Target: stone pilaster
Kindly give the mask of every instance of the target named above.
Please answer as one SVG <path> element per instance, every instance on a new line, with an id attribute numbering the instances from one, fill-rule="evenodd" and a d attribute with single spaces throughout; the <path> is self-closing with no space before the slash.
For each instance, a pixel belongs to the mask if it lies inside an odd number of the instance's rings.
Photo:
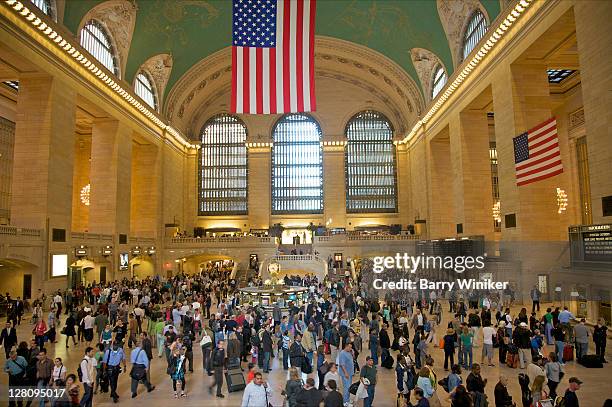
<path id="1" fill-rule="evenodd" d="M 11 202 L 11 222 L 14 226 L 37 228 L 45 228 L 47 217 L 49 220 L 49 228 L 70 229 L 71 223 L 75 128 L 75 107 L 76 93 L 58 80 L 47 76 L 37 75 L 22 75 L 20 79 L 17 106 Z"/>
<path id="2" fill-rule="evenodd" d="M 409 224 L 414 223 L 414 218 L 410 219 L 409 214 L 411 209 L 410 200 L 410 175 L 409 154 L 406 144 L 396 145 L 396 163 L 397 185 L 397 203 L 400 220 L 403 229 Z"/>
<path id="3" fill-rule="evenodd" d="M 248 150 L 248 173 L 249 177 L 248 188 L 248 202 L 249 224 L 252 229 L 268 228 L 270 224 L 271 204 L 271 151 L 270 147 L 250 147 Z"/>
<path id="4" fill-rule="evenodd" d="M 612 125 L 612 108 L 612 52 L 612 37 L 609 33 L 609 25 L 612 20 L 612 7 L 610 2 L 602 1 L 576 0 L 574 4 L 574 11 L 578 49 L 581 82 L 584 107 L 590 178 L 591 198 L 594 223 L 610 223 L 612 217 L 603 217 L 602 210 L 602 197 L 612 195 Z"/>
<path id="5" fill-rule="evenodd" d="M 495 125 L 499 175 L 500 198 L 502 217 L 507 214 L 516 214 L 516 228 L 508 228 L 502 223 L 502 236 L 503 240 L 538 241 L 559 241 L 567 239 L 567 219 L 557 215 L 556 188 L 566 185 L 566 174 L 561 174 L 554 177 L 521 186 L 516 186 L 513 138 L 552 117 L 547 74 L 545 65 L 514 65 L 502 67 L 493 84 L 493 99 L 495 114 Z M 560 149 L 567 149 L 567 140 L 560 137 Z M 566 161 L 565 166 L 570 165 Z"/>
<path id="6" fill-rule="evenodd" d="M 482 111 L 465 111 L 453 117 L 449 124 L 451 156 L 453 179 L 453 188 L 456 223 L 463 224 L 463 235 L 483 235 L 489 240 L 494 232 L 493 228 L 492 207 L 493 203 L 492 194 L 488 125 L 486 113 Z"/>
<path id="7" fill-rule="evenodd" d="M 158 146 L 151 144 L 135 144 L 132 149 L 131 194 L 131 208 L 130 225 L 131 235 L 141 237 L 156 237 L 156 233 L 161 222 L 159 214 L 159 201 L 161 197 L 159 189 L 159 182 L 161 175 L 161 163 Z"/>
<path id="8" fill-rule="evenodd" d="M 453 177 L 451 161 L 451 150 L 448 135 L 448 128 L 427 143 L 428 151 L 428 168 L 429 188 L 428 192 L 429 214 L 427 221 L 429 233 L 429 237 L 434 239 L 452 236 L 456 236 L 454 204 L 452 182 Z"/>
<path id="9" fill-rule="evenodd" d="M 81 196 L 81 192 L 90 182 L 91 137 L 87 136 L 80 136 L 75 143 L 75 151 L 73 181 L 72 216 L 72 230 L 78 232 L 87 232 L 89 225 L 89 205 L 82 201 Z"/>
<path id="10" fill-rule="evenodd" d="M 327 227 L 346 227 L 346 195 L 345 154 L 345 146 L 325 146 L 323 150 L 323 173 L 324 181 L 323 185 L 324 209 L 324 222 L 326 223 L 331 219 L 331 223 Z"/>
<path id="11" fill-rule="evenodd" d="M 89 227 L 90 232 L 116 235 L 121 234 L 129 234 L 130 229 L 132 137 L 132 130 L 119 121 L 113 120 L 96 120 L 93 125 L 92 137 L 91 184 Z"/>

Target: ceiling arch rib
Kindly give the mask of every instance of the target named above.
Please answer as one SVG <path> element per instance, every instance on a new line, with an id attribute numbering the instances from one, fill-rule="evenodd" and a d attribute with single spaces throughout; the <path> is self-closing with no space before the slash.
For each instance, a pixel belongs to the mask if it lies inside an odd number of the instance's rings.
<path id="1" fill-rule="evenodd" d="M 137 7 L 135 3 L 127 0 L 109 0 L 103 2 L 89 10 L 81 20 L 77 32 L 80 33 L 84 25 L 89 21 L 93 19 L 101 23 L 108 32 L 119 63 L 119 77 L 124 78 L 131 44 L 136 21 Z"/>
<path id="2" fill-rule="evenodd" d="M 454 68 L 458 67 L 462 63 L 463 38 L 466 26 L 470 17 L 476 10 L 480 10 L 486 18 L 487 22 L 491 21 L 489 14 L 483 4 L 478 0 L 464 0 L 460 1 L 446 0 L 437 0 L 437 6 L 439 17 L 445 32 L 451 52 Z"/>
<path id="3" fill-rule="evenodd" d="M 381 54 L 366 47 L 342 40 L 326 37 L 316 37 L 315 63 L 316 77 L 330 78 L 352 84 L 368 91 L 383 102 L 391 114 L 391 119 L 396 127 L 398 135 L 403 133 L 415 123 L 424 108 L 424 100 L 416 82 L 398 65 Z M 190 69 L 169 92 L 164 111 L 173 125 L 192 137 L 198 131 L 194 126 L 202 120 L 201 113 L 210 109 L 211 103 L 227 92 L 231 83 L 231 48 L 225 48 L 204 59 Z"/>
<path id="4" fill-rule="evenodd" d="M 140 66 L 138 71 L 145 71 L 152 79 L 157 95 L 158 111 L 163 109 L 164 94 L 173 66 L 173 60 L 171 54 L 158 54 L 149 58 Z"/>
<path id="5" fill-rule="evenodd" d="M 412 61 L 420 81 L 426 103 L 430 102 L 432 98 L 432 88 L 434 72 L 437 66 L 442 66 L 448 77 L 448 71 L 438 56 L 429 50 L 422 48 L 414 48 L 410 50 Z"/>

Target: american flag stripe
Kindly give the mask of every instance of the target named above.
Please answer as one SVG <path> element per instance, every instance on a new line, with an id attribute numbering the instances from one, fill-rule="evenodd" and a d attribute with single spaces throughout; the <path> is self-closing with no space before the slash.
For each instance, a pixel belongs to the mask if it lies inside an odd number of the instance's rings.
<path id="1" fill-rule="evenodd" d="M 548 120 L 514 139 L 515 155 L 515 165 L 517 184 L 519 186 L 531 183 L 557 175 L 563 172 L 563 167 L 560 153 L 556 122 L 555 117 Z"/>
<path id="2" fill-rule="evenodd" d="M 316 0 L 276 0 L 270 1 L 234 0 L 234 31 L 232 57 L 232 97 L 231 108 L 234 113 L 267 114 L 313 111 L 315 107 L 314 82 L 314 35 Z M 263 38 L 258 36 L 258 42 L 251 41 L 253 35 L 247 34 L 241 25 L 237 27 L 237 19 L 241 18 L 268 16 L 271 9 L 276 15 L 275 24 L 261 22 L 249 27 L 253 29 L 273 29 L 272 40 L 265 38 L 266 42 L 259 42 Z M 249 43 L 243 37 L 249 38 Z M 268 8 L 262 12 L 263 7 Z"/>

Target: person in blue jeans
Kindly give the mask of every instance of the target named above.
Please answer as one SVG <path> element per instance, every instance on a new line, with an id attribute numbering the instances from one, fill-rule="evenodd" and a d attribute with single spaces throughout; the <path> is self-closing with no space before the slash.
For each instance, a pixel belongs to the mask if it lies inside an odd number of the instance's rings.
<path id="1" fill-rule="evenodd" d="M 370 331 L 369 341 L 369 345 L 371 354 L 371 357 L 373 360 L 374 365 L 378 365 L 378 334 L 376 330 L 372 329 Z"/>
<path id="2" fill-rule="evenodd" d="M 343 350 L 339 353 L 338 358 L 338 370 L 343 383 L 343 397 L 344 403 L 348 403 L 350 396 L 349 392 L 349 388 L 352 383 L 354 372 L 354 365 L 352 349 L 352 343 L 346 342 Z"/>
<path id="3" fill-rule="evenodd" d="M 368 397 L 364 399 L 364 407 L 372 407 L 375 395 L 375 391 L 377 375 L 377 371 L 373 358 L 367 356 L 366 360 L 366 364 L 361 370 L 360 377 L 362 382 L 366 387 Z"/>
<path id="4" fill-rule="evenodd" d="M 473 345 L 473 333 L 467 327 L 463 327 L 463 332 L 460 336 L 460 340 L 462 345 L 462 360 L 464 369 L 472 369 L 473 357 L 472 349 Z"/>
<path id="5" fill-rule="evenodd" d="M 565 333 L 559 323 L 552 329 L 552 335 L 555 341 L 556 350 L 558 358 L 558 362 L 562 365 L 564 364 L 563 356 L 565 344 Z"/>

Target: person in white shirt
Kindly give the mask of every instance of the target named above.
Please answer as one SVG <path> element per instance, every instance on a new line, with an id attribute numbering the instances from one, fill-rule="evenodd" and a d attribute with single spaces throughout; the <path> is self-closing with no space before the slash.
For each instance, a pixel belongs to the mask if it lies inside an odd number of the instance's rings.
<path id="1" fill-rule="evenodd" d="M 87 346 L 84 357 L 81 361 L 79 366 L 82 374 L 81 380 L 83 384 L 84 388 L 84 393 L 80 403 L 80 407 L 92 407 L 93 395 L 93 386 L 95 379 L 94 374 L 95 368 L 97 363 L 94 357 L 94 348 Z"/>
<path id="2" fill-rule="evenodd" d="M 491 327 L 489 322 L 487 323 L 482 330 L 483 334 L 483 343 L 482 362 L 483 366 L 485 362 L 485 356 L 488 360 L 488 366 L 495 366 L 492 362 L 493 354 L 493 336 L 497 334 L 495 328 Z"/>
<path id="3" fill-rule="evenodd" d="M 58 321 L 59 319 L 61 314 L 62 308 L 62 297 L 58 292 L 53 299 L 54 308 L 55 308 L 57 313 L 56 314 Z"/>
<path id="4" fill-rule="evenodd" d="M 329 366 L 329 368 L 328 372 L 327 372 L 324 377 L 323 384 L 327 389 L 327 387 L 329 380 L 335 380 L 337 384 L 338 383 L 341 383 L 340 376 L 337 367 L 335 363 L 331 362 Z"/>
<path id="5" fill-rule="evenodd" d="M 262 373 L 258 372 L 254 374 L 254 378 L 245 388 L 242 400 L 241 407 L 267 407 L 270 399 L 271 399 L 271 390 L 267 383 L 263 380 Z"/>
<path id="6" fill-rule="evenodd" d="M 90 314 L 92 313 L 88 313 L 83 319 L 84 333 L 84 337 L 87 346 L 90 346 L 94 336 L 94 334 L 93 330 L 95 322 L 95 318 Z"/>

